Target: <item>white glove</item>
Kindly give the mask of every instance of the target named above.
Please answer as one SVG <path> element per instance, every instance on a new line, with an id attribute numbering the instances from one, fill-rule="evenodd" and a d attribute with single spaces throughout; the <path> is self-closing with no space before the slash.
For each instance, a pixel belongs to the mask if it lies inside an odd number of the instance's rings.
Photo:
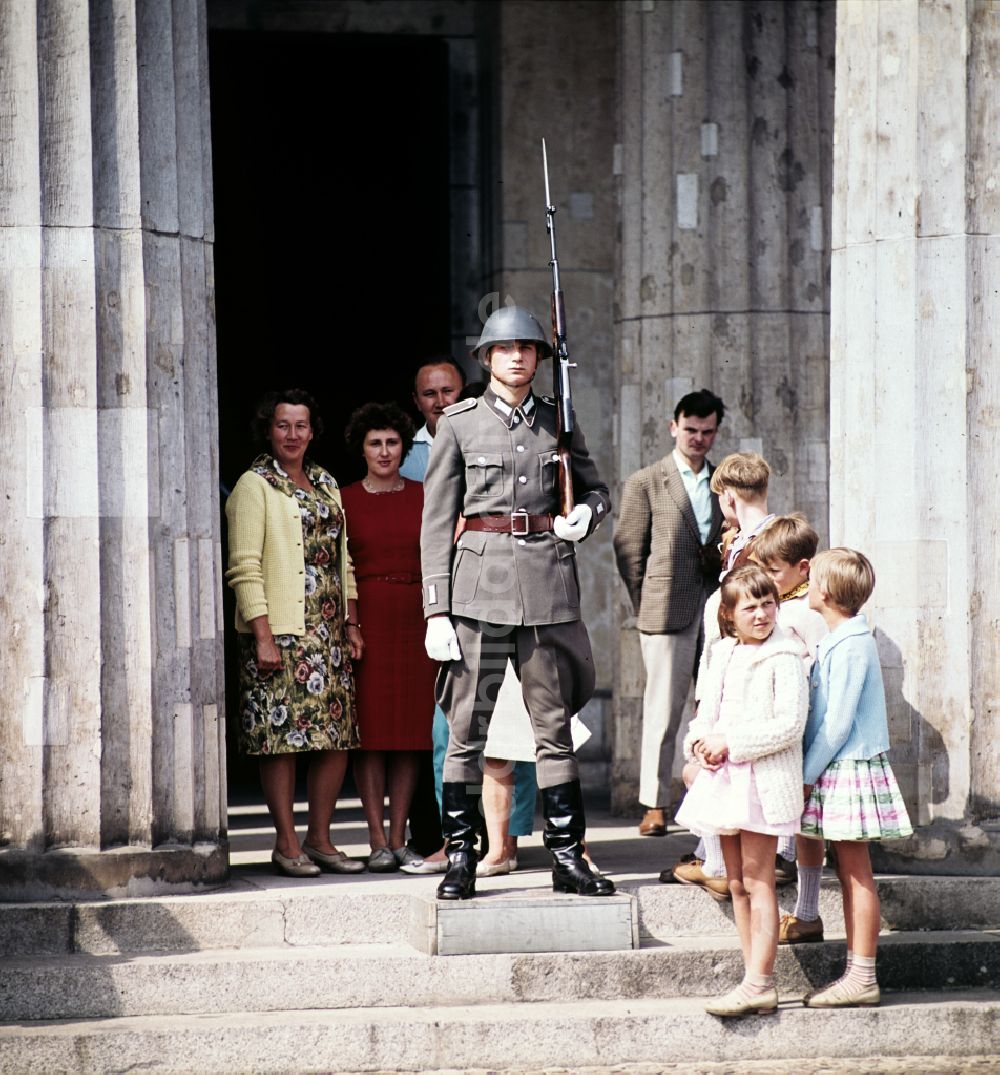
<path id="1" fill-rule="evenodd" d="M 553 521 L 553 530 L 557 537 L 567 541 L 577 542 L 583 539 L 588 533 L 592 516 L 592 509 L 585 504 L 579 504 L 566 516 L 557 515 Z"/>
<path id="2" fill-rule="evenodd" d="M 425 649 L 428 657 L 435 661 L 444 662 L 461 659 L 461 652 L 458 640 L 450 618 L 444 614 L 427 619 L 425 642 Z"/>

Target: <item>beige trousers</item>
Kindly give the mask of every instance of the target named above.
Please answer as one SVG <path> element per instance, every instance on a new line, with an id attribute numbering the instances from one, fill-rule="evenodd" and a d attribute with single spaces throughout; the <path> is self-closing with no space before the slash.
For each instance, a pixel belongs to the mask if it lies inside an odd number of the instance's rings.
<path id="1" fill-rule="evenodd" d="M 671 805 L 671 788 L 677 743 L 688 723 L 684 720 L 686 704 L 696 669 L 702 635 L 705 597 L 703 593 L 695 616 L 689 626 L 682 631 L 665 634 L 649 634 L 640 632 L 641 651 L 646 673 L 646 682 L 643 699 L 643 721 L 641 746 L 639 800 L 643 806 L 669 809 Z"/>

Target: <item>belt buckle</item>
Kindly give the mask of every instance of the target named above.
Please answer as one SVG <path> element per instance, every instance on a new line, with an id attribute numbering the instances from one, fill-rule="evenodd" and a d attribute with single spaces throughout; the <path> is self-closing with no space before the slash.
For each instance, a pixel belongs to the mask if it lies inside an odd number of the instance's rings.
<path id="1" fill-rule="evenodd" d="M 528 536 L 530 533 L 530 528 L 529 515 L 525 509 L 521 509 L 510 514 L 511 530 L 511 536 Z M 515 518 L 523 516 L 524 525 L 524 529 L 522 530 L 516 528 Z"/>

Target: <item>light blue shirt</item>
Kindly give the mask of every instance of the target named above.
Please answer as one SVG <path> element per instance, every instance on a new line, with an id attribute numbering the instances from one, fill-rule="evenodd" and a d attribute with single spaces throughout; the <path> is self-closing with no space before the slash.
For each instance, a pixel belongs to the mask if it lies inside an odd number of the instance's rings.
<path id="1" fill-rule="evenodd" d="M 426 424 L 414 435 L 414 441 L 400 469 L 400 476 L 415 481 L 423 482 L 428 465 L 430 449 L 433 442 L 433 438 Z"/>
<path id="2" fill-rule="evenodd" d="M 700 472 L 696 475 L 675 448 L 672 455 L 690 500 L 698 526 L 702 544 L 708 541 L 712 525 L 712 494 L 710 488 L 710 468 L 704 461 Z"/>
<path id="3" fill-rule="evenodd" d="M 884 687 L 876 646 L 864 615 L 858 614 L 832 631 L 818 643 L 816 660 L 811 670 L 809 712 L 804 738 L 804 783 L 812 785 L 832 762 L 849 759 L 868 760 L 889 749 L 889 739 Z"/>

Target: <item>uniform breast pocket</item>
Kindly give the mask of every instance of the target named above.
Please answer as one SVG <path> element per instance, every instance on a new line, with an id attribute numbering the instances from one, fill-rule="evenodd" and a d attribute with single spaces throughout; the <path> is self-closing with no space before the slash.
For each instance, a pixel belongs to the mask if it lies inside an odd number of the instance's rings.
<path id="1" fill-rule="evenodd" d="M 548 451 L 537 455 L 540 477 L 540 484 L 544 493 L 553 494 L 557 487 L 559 464 L 559 455 L 553 451 Z"/>
<path id="2" fill-rule="evenodd" d="M 465 455 L 466 479 L 467 494 L 471 497 L 485 498 L 500 495 L 504 491 L 503 468 L 503 457 L 499 454 L 473 454 Z"/>

